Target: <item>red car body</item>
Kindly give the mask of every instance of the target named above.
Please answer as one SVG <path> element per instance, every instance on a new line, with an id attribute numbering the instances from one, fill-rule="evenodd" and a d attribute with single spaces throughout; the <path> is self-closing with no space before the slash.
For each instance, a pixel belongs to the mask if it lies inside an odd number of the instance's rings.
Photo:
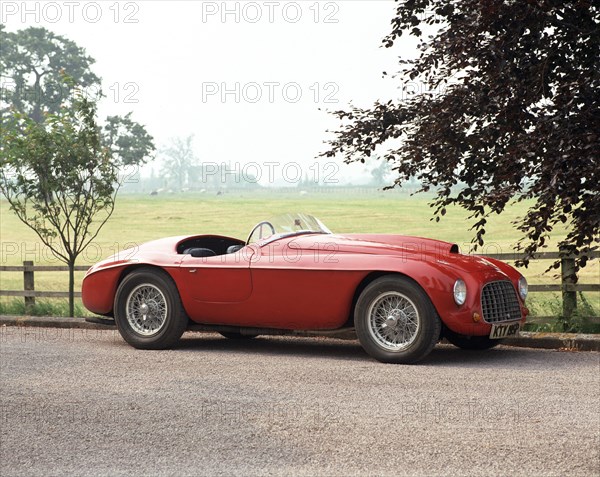
<path id="1" fill-rule="evenodd" d="M 141 267 L 155 267 L 168 273 L 177 287 L 185 313 L 194 322 L 207 325 L 222 325 L 290 330 L 332 330 L 352 325 L 354 306 L 359 295 L 368 283 L 381 275 L 394 274 L 407 277 L 417 283 L 427 294 L 445 327 L 455 333 L 470 336 L 488 336 L 494 322 L 487 321 L 482 303 L 482 290 L 485 285 L 494 282 L 510 282 L 518 296 L 520 274 L 512 267 L 498 260 L 459 253 L 458 245 L 431 239 L 398 235 L 366 234 L 302 234 L 297 236 L 284 236 L 246 246 L 237 252 L 207 257 L 196 257 L 181 252 L 189 244 L 220 244 L 221 248 L 243 242 L 235 238 L 212 235 L 173 237 L 153 241 L 115 255 L 92 266 L 83 280 L 82 295 L 84 306 L 94 313 L 111 316 L 114 312 L 115 296 L 119 284 L 127 274 Z M 453 287 L 458 279 L 463 280 L 469 292 L 464 303 L 458 306 L 453 297 Z M 519 316 L 507 316 L 507 321 L 525 321 L 527 311 L 522 298 L 518 298 Z"/>

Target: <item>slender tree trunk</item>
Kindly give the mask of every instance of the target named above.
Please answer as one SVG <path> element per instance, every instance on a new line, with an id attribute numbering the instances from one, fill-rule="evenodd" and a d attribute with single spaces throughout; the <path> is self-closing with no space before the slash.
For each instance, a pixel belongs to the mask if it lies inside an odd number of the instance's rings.
<path id="1" fill-rule="evenodd" d="M 69 316 L 74 318 L 74 276 L 75 258 L 70 258 L 68 263 L 69 273 Z"/>
<path id="2" fill-rule="evenodd" d="M 42 91 L 41 78 L 45 73 L 40 74 L 36 71 L 34 71 L 36 78 L 33 88 L 34 100 L 34 106 L 31 115 L 31 119 L 40 125 L 43 122 L 42 111 Z M 46 181 L 46 175 L 47 171 L 43 171 L 41 172 L 36 170 L 40 183 L 40 192 L 45 195 L 45 199 L 51 204 L 53 201 L 53 196 L 51 192 L 44 192 L 48 189 L 45 185 Z"/>
<path id="3" fill-rule="evenodd" d="M 36 72 L 36 80 L 34 86 L 34 107 L 31 116 L 32 119 L 38 124 L 42 122 L 41 104 L 42 98 L 41 99 L 42 94 L 41 89 L 41 75 Z"/>

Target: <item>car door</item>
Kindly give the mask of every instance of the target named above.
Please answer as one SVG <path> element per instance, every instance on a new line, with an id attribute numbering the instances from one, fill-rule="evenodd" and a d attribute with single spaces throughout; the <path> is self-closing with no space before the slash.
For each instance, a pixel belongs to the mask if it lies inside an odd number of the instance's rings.
<path id="1" fill-rule="evenodd" d="M 245 247 L 235 253 L 209 257 L 194 257 L 190 255 L 184 256 L 180 266 L 180 274 L 182 294 L 182 299 L 195 309 L 203 303 L 223 304 L 243 302 L 249 298 L 252 292 L 252 279 L 249 267 L 250 259 L 254 252 L 251 247 Z"/>
<path id="2" fill-rule="evenodd" d="M 361 271 L 340 269 L 339 262 L 331 252 L 321 244 L 301 250 L 294 246 L 294 238 L 271 242 L 262 246 L 252 258 L 250 265 L 253 288 L 251 300 L 249 300 L 260 326 L 291 329 L 333 329 L 342 326 L 349 318 L 353 295 L 357 284 L 365 274 Z"/>

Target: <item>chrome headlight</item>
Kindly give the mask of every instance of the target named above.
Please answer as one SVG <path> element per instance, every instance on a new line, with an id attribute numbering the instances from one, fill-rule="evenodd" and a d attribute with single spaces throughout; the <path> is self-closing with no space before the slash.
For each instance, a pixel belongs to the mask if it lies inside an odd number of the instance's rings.
<path id="1" fill-rule="evenodd" d="M 453 290 L 454 299 L 457 305 L 461 305 L 465 303 L 467 294 L 467 289 L 466 285 L 464 281 L 460 279 L 457 279 L 454 285 Z"/>
<path id="2" fill-rule="evenodd" d="M 519 295 L 524 302 L 526 298 L 528 293 L 528 284 L 526 279 L 522 276 L 518 281 L 518 287 Z"/>

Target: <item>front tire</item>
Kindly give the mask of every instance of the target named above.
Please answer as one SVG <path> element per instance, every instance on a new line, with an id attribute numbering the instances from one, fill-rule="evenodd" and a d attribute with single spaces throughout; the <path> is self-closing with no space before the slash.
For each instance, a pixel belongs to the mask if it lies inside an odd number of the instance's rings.
<path id="1" fill-rule="evenodd" d="M 364 289 L 356 303 L 354 318 L 356 333 L 361 344 L 367 353 L 381 362 L 408 364 L 414 363 L 426 357 L 432 350 L 439 338 L 441 329 L 441 322 L 429 298 L 419 285 L 405 277 L 389 275 L 375 280 Z"/>
<path id="2" fill-rule="evenodd" d="M 462 349 L 469 350 L 485 350 L 490 349 L 502 343 L 503 340 L 491 339 L 486 336 L 467 336 L 456 333 L 446 328 L 444 332 L 444 337 L 453 345 Z"/>
<path id="3" fill-rule="evenodd" d="M 116 294 L 114 309 L 117 328 L 124 340 L 135 348 L 142 349 L 164 349 L 169 348 L 176 344 L 187 327 L 188 319 L 183 309 L 177 288 L 170 276 L 160 269 L 144 268 L 135 271 L 126 276 L 119 286 Z"/>

